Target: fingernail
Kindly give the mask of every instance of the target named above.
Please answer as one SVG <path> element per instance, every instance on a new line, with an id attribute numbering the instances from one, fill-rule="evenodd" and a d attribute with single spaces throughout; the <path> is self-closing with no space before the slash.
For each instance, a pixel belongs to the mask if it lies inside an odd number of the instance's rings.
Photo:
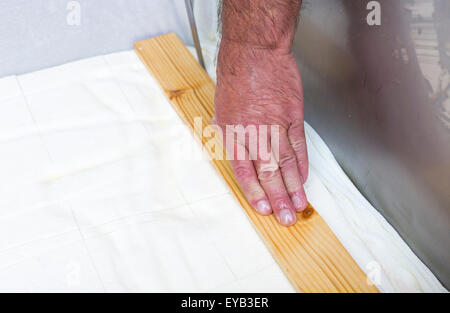
<path id="1" fill-rule="evenodd" d="M 271 208 L 269 202 L 265 200 L 261 200 L 257 202 L 256 209 L 259 214 L 264 215 L 269 215 L 271 212 Z"/>
<path id="2" fill-rule="evenodd" d="M 280 216 L 280 220 L 281 224 L 286 225 L 284 226 L 289 226 L 293 223 L 294 219 L 292 214 L 290 210 L 288 209 L 283 209 L 282 211 L 281 209 L 279 216 Z"/>
<path id="3" fill-rule="evenodd" d="M 296 210 L 303 210 L 304 208 L 304 203 L 301 196 L 298 194 L 294 194 L 291 199 L 294 206 Z"/>

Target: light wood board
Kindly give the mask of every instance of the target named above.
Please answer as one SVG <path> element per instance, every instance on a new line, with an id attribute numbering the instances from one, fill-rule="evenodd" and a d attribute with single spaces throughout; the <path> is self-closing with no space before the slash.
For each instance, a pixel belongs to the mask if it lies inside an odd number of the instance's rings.
<path id="1" fill-rule="evenodd" d="M 213 164 L 224 179 L 244 209 L 254 227 L 294 288 L 300 292 L 378 292 L 377 288 L 367 283 L 366 276 L 317 212 L 310 206 L 302 213 L 298 213 L 298 222 L 292 227 L 281 227 L 273 216 L 265 217 L 256 214 L 246 199 L 234 176 L 229 162 L 224 160 L 212 160 Z M 209 125 L 214 113 L 214 102 L 215 84 L 175 34 L 171 33 L 135 43 L 135 50 L 141 59 L 159 83 L 183 121 L 193 129 L 194 117 L 201 117 L 203 121 L 203 128 Z M 202 145 L 211 139 L 202 137 Z"/>

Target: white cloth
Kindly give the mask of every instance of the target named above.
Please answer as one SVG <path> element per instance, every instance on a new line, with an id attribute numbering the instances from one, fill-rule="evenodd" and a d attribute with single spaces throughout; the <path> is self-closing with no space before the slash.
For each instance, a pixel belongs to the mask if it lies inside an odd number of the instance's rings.
<path id="1" fill-rule="evenodd" d="M 206 159 L 194 160 L 200 149 L 173 110 L 157 84 L 133 52 L 129 51 L 84 60 L 20 76 L 0 78 L 0 291 L 294 291 L 256 234 L 242 210 Z M 308 198 L 362 268 L 369 272 L 381 291 L 445 291 L 433 275 L 412 252 L 387 222 L 363 197 L 345 175 L 320 137 L 306 125 L 310 164 L 310 177 L 306 185 Z"/>

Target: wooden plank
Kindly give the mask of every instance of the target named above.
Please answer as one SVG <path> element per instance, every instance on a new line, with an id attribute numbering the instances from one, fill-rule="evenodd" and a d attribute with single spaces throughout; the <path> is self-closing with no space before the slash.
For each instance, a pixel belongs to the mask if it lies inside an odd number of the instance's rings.
<path id="1" fill-rule="evenodd" d="M 378 292 L 377 288 L 366 283 L 366 276 L 317 212 L 309 205 L 305 211 L 298 214 L 298 221 L 294 227 L 281 227 L 273 216 L 265 217 L 256 214 L 248 202 L 235 179 L 229 162 L 224 160 L 212 160 L 213 164 L 225 180 L 240 203 L 265 244 L 295 289 L 300 292 Z M 187 125 L 193 128 L 195 117 L 202 117 L 204 128 L 208 125 L 214 113 L 214 102 L 215 84 L 175 34 L 171 33 L 135 43 L 135 49 L 141 59 L 159 83 L 177 112 Z M 212 139 L 202 137 L 202 144 Z"/>

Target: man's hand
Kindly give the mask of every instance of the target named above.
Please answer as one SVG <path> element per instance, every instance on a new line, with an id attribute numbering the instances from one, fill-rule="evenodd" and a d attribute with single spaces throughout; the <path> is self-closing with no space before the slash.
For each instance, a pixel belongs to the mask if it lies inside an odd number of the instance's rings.
<path id="1" fill-rule="evenodd" d="M 241 141 L 235 140 L 233 145 L 246 147 L 244 159 L 238 159 L 234 154 L 231 163 L 236 177 L 247 198 L 257 212 L 263 215 L 274 213 L 281 224 L 287 227 L 296 223 L 296 211 L 301 211 L 307 207 L 307 201 L 303 187 L 308 175 L 308 164 L 304 131 L 303 94 L 300 74 L 291 50 L 291 45 L 297 16 L 301 1 L 297 0 L 224 0 L 222 13 L 223 35 L 218 58 L 215 123 L 222 128 L 226 138 L 229 134 L 225 126 L 230 125 L 256 126 L 259 140 L 265 140 L 269 150 L 275 148 L 270 146 L 274 138 L 261 136 L 261 125 L 277 125 L 279 130 L 277 153 L 273 153 L 270 159 L 261 157 L 259 149 L 253 149 L 248 146 L 249 140 Z"/>

